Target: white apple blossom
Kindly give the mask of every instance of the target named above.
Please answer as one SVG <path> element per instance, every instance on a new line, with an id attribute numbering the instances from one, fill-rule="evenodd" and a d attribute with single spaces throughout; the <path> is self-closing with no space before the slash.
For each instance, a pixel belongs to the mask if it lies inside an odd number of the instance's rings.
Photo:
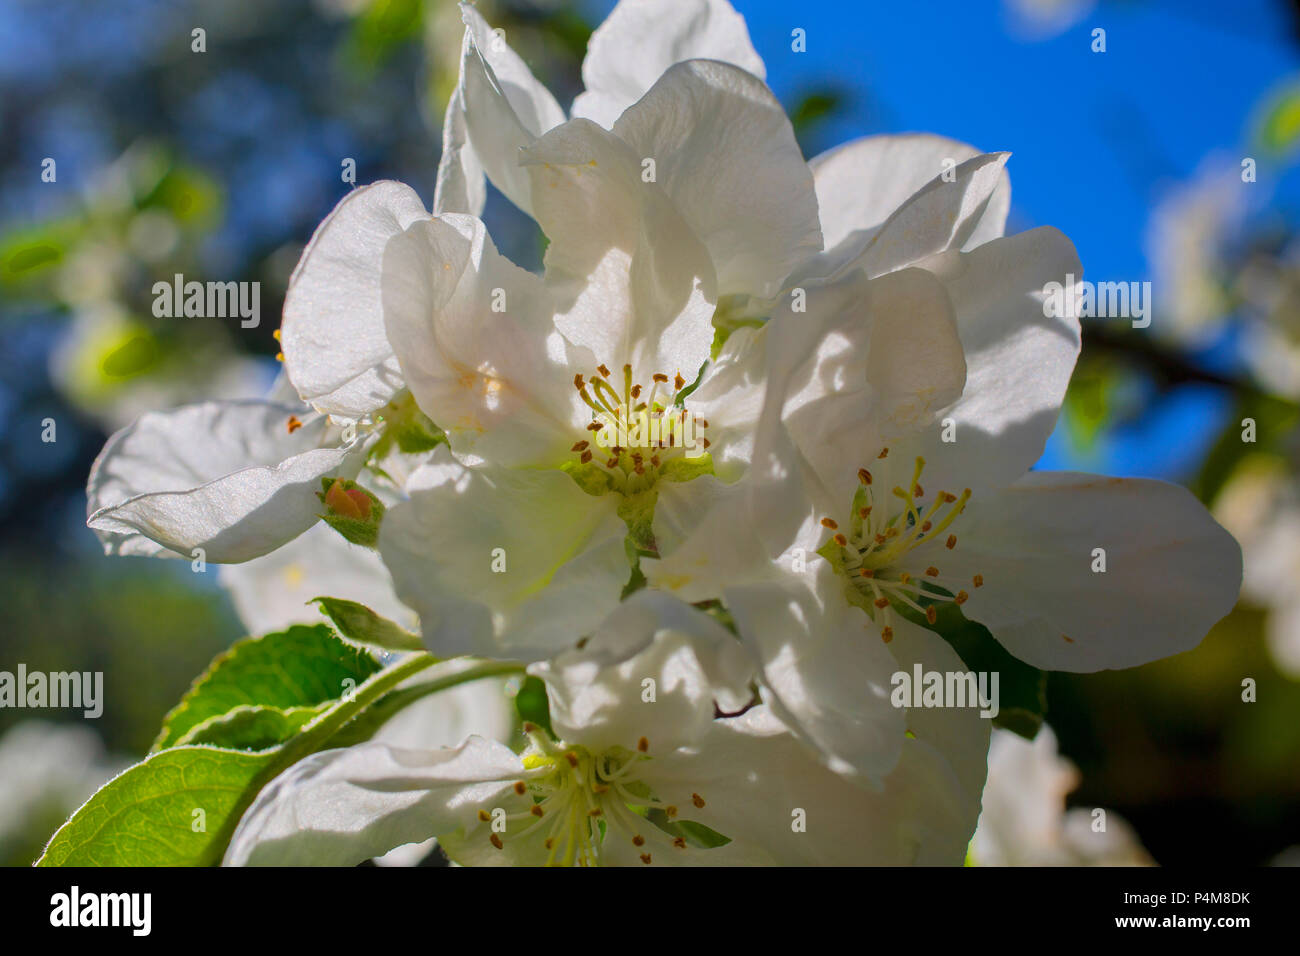
<path id="1" fill-rule="evenodd" d="M 1065 797 L 1079 785 L 1079 771 L 1069 760 L 1059 756 L 1055 734 L 1049 726 L 1043 725 L 1032 742 L 1004 729 L 994 731 L 988 754 L 989 773 L 982 800 L 982 809 L 970 852 L 970 862 L 982 866 L 1135 866 L 1153 863 L 1128 823 L 1113 811 L 1106 810 L 1103 817 L 1082 806 L 1066 810 Z"/>
<path id="2" fill-rule="evenodd" d="M 891 719 L 877 689 L 890 672 L 888 658 L 863 635 L 868 615 L 885 644 L 919 629 L 896 612 L 907 607 L 935 623 L 935 602 L 954 602 L 1018 657 L 1040 668 L 1079 671 L 1131 666 L 1191 648 L 1234 605 L 1241 580 L 1240 548 L 1187 491 L 1163 482 L 1031 471 L 1054 424 L 1079 347 L 1077 320 L 1043 317 L 1043 285 L 1080 269 L 1069 242 L 1053 229 L 1038 229 L 961 252 L 954 249 L 923 259 L 912 272 L 931 275 L 946 288 L 963 356 L 939 362 L 941 338 L 902 339 L 884 356 L 876 356 L 877 343 L 892 339 L 864 320 L 840 350 L 828 349 L 820 328 L 778 312 L 766 328 L 769 373 L 750 475 L 694 518 L 694 534 L 644 567 L 650 582 L 692 601 L 722 598 L 760 662 L 774 708 L 829 757 L 872 777 L 888 769 L 892 752 L 860 732 Z M 864 610 L 856 627 L 818 631 L 807 626 L 809 601 L 825 606 L 822 563 L 834 568 L 843 597 Z M 929 386 L 930 402 L 897 401 L 878 383 L 902 369 L 918 369 Z M 847 393 L 840 382 L 866 383 L 869 398 L 857 400 L 855 428 L 833 413 Z M 816 291 L 819 296 L 841 297 L 850 286 L 839 280 Z M 807 317 L 835 313 L 810 307 Z"/>
<path id="3" fill-rule="evenodd" d="M 712 619 L 661 594 L 642 591 L 624 603 L 583 648 L 531 669 L 547 682 L 556 740 L 533 726 L 523 755 L 473 736 L 455 749 L 416 751 L 371 744 L 314 755 L 271 782 L 241 822 L 224 861 L 229 864 L 352 863 L 435 834 L 453 861 L 464 863 L 685 865 L 731 863 L 838 864 L 960 863 L 977 813 L 947 760 L 926 742 L 910 739 L 880 794 L 869 793 L 819 766 L 761 703 L 738 716 L 715 719 L 715 706 L 731 706 L 743 697 L 747 668 L 733 637 Z M 720 847 L 700 843 L 700 826 L 730 840 Z"/>
<path id="4" fill-rule="evenodd" d="M 478 219 L 453 213 L 427 218 L 406 188 L 389 183 L 355 199 L 349 216 L 376 228 L 333 228 L 326 263 L 346 261 L 347 283 L 319 282 L 306 259 L 290 301 L 326 302 L 368 328 L 354 337 L 377 346 L 364 356 L 341 350 L 325 361 L 331 377 L 305 389 L 294 345 L 310 340 L 312 355 L 328 351 L 335 322 L 286 309 L 286 364 L 298 387 L 319 399 L 355 382 L 391 382 L 372 401 L 388 400 L 403 386 L 451 442 L 418 477 L 418 487 L 388 523 L 380 545 L 402 596 L 419 611 L 431 647 L 538 659 L 556 651 L 610 612 L 629 574 L 623 538 L 648 551 L 681 538 L 692 516 L 745 469 L 762 394 L 765 354 L 753 329 L 737 332 L 714 364 L 707 361 L 716 330 L 736 308 L 769 310 L 792 274 L 853 285 L 864 271 L 889 274 L 926 255 L 983 241 L 1000 233 L 1008 195 L 1002 155 L 985 155 L 936 137 L 886 137 L 862 142 L 806 165 L 786 118 L 760 79 L 729 63 L 695 60 L 673 65 L 606 130 L 582 117 L 566 122 L 519 60 L 469 7 L 460 100 L 474 152 L 503 191 L 526 204 L 550 239 L 542 279 L 500 257 Z M 657 445 L 625 448 L 611 441 L 598 420 L 617 408 L 692 416 L 704 429 L 708 460 Z M 948 310 L 939 282 L 916 273 L 884 284 L 880 307 L 912 310 L 916 329 L 935 330 L 928 317 Z M 900 409 L 933 403 L 925 364 L 910 360 L 889 384 Z M 836 247 L 823 253 L 817 199 L 823 198 Z M 439 178 L 447 197 L 467 181 L 459 164 Z M 877 181 L 873 200 L 851 198 L 863 177 Z M 961 358 L 951 330 L 933 354 Z M 374 323 L 376 288 L 384 317 L 382 334 Z M 388 235 L 379 271 L 374 267 L 378 238 Z M 647 153 L 653 153 L 656 175 L 645 177 Z M 850 418 L 857 393 L 839 403 Z M 398 367 L 378 343 L 385 337 Z"/>

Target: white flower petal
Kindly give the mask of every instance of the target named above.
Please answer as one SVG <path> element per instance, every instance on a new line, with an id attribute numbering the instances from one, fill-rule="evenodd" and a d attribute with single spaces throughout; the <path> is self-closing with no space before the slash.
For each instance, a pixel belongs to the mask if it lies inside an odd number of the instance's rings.
<path id="1" fill-rule="evenodd" d="M 525 63 L 506 43 L 503 33 L 494 31 L 472 6 L 461 4 L 461 10 L 466 29 L 463 43 L 459 95 L 469 141 L 475 156 L 494 185 L 524 212 L 532 213 L 530 177 L 518 166 L 518 151 L 543 133 L 565 121 L 565 114 L 548 90 L 535 78 Z"/>
<path id="2" fill-rule="evenodd" d="M 963 487 L 1000 488 L 1022 476 L 1039 458 L 1055 425 L 1081 345 L 1078 319 L 1044 317 L 1044 286 L 1051 281 L 1064 282 L 1067 274 L 1083 274 L 1072 243 L 1055 228 L 1043 227 L 990 242 L 969 253 L 948 252 L 918 264 L 942 280 L 955 309 L 956 326 L 966 358 L 966 384 L 959 400 L 942 414 L 953 425 L 946 442 L 941 422 L 894 449 L 907 460 L 918 453 L 926 459 L 923 486 L 959 493 Z"/>
<path id="3" fill-rule="evenodd" d="M 610 129 L 623 111 L 641 98 L 671 65 L 690 59 L 709 59 L 733 64 L 762 79 L 765 75 L 764 64 L 752 46 L 744 20 L 726 0 L 622 0 L 593 34 L 581 70 L 586 89 L 573 103 L 572 116 L 590 119 Z"/>
<path id="4" fill-rule="evenodd" d="M 871 135 L 842 144 L 810 160 L 816 188 L 822 233 L 827 251 L 845 242 L 861 247 L 889 216 L 929 182 L 960 163 L 980 155 L 979 151 L 964 143 L 931 133 Z M 963 248 L 970 248 L 1002 235 L 1010 203 L 1010 181 L 1004 168 L 994 193 Z"/>
<path id="5" fill-rule="evenodd" d="M 334 529 L 321 523 L 269 554 L 241 564 L 221 566 L 218 579 L 230 594 L 241 621 L 249 634 L 265 634 L 284 629 L 294 624 L 316 624 L 324 620 L 318 606 L 307 603 L 317 597 L 326 596 L 355 601 L 413 631 L 419 627 L 415 614 L 398 600 L 386 568 L 374 550 L 351 544 Z"/>
<path id="6" fill-rule="evenodd" d="M 834 770 L 878 786 L 898 761 L 904 739 L 905 712 L 894 707 L 889 698 L 891 676 L 899 667 L 865 613 L 847 603 L 842 592 L 844 584 L 821 558 L 810 556 L 806 572 L 785 574 L 782 580 L 725 588 L 724 599 L 737 624 L 740 635 L 761 663 L 761 675 L 772 710 Z"/>
<path id="7" fill-rule="evenodd" d="M 381 261 L 386 243 L 413 222 L 430 216 L 415 192 L 399 182 L 383 181 L 354 190 L 343 199 L 317 229 L 293 273 L 285 300 L 281 337 L 286 372 L 303 400 L 328 414 L 349 419 L 358 419 L 386 405 L 402 388 L 401 376 L 384 331 L 381 291 Z"/>
<path id="8" fill-rule="evenodd" d="M 765 706 L 758 706 L 737 718 L 716 721 L 697 748 L 648 765 L 644 778 L 665 801 L 678 801 L 682 818 L 698 822 L 732 839 L 733 843 L 707 853 L 762 859 L 774 865 L 961 865 L 980 807 L 965 793 L 944 757 L 921 740 L 904 740 L 899 762 L 876 794 L 819 765 Z"/>
<path id="9" fill-rule="evenodd" d="M 908 707 L 906 719 L 908 731 L 943 756 L 951 766 L 966 799 L 972 806 L 977 803 L 985 786 L 992 718 L 980 717 L 980 707 Z M 892 619 L 893 637 L 888 647 L 897 664 L 897 670 L 913 675 L 915 665 L 920 663 L 923 673 L 959 674 L 971 671 L 953 648 L 938 634 L 895 615 Z"/>
<path id="10" fill-rule="evenodd" d="M 1241 548 L 1186 489 L 1162 481 L 1114 478 L 1072 473 L 1032 472 L 1004 491 L 975 496 L 951 529 L 959 540 L 951 551 L 940 541 L 914 551 L 919 565 L 931 560 L 944 574 L 956 577 L 983 575 L 983 586 L 970 589 L 965 614 L 984 625 L 1014 656 L 1043 669 L 1082 672 L 1131 667 L 1191 649 L 1235 604 L 1242 580 Z M 1098 548 L 1105 551 L 1105 573 L 1092 571 Z"/>
<path id="11" fill-rule="evenodd" d="M 469 144 L 462 95 L 459 85 L 449 99 L 444 118 L 441 158 L 439 163 L 433 208 L 434 214 L 457 213 L 480 216 L 486 201 L 486 182 L 482 162 Z"/>
<path id="12" fill-rule="evenodd" d="M 691 603 L 722 598 L 725 587 L 773 579 L 772 561 L 788 547 L 796 531 L 812 512 L 812 507 L 800 493 L 797 475 L 767 484 L 748 479 L 727 485 L 710 476 L 702 476 L 662 493 L 656 508 L 654 527 L 660 558 L 641 558 L 641 568 L 651 586 Z"/>
<path id="13" fill-rule="evenodd" d="M 768 404 L 756 443 L 774 442 L 773 429 L 784 428 L 813 472 L 804 489 L 821 508 L 837 513 L 848 504 L 858 484 L 857 471 L 895 436 L 908 434 L 930 424 L 938 413 L 960 396 L 966 378 L 966 367 L 951 301 L 942 283 L 923 269 L 907 269 L 869 281 L 855 272 L 838 281 L 807 289 L 807 313 L 793 312 L 788 302 L 769 323 L 767 351 L 772 360 L 767 397 Z M 826 499 L 818 499 L 818 488 L 824 489 Z M 788 468 L 798 464 L 786 458 Z"/>
<path id="14" fill-rule="evenodd" d="M 88 484 L 88 522 L 111 554 L 191 557 L 194 549 L 202 548 L 208 563 L 235 563 L 265 555 L 313 526 L 324 509 L 316 495 L 325 476 L 355 477 L 364 461 L 368 445 L 361 440 L 348 447 L 315 447 L 325 435 L 325 421 L 319 418 L 289 433 L 287 424 L 294 410 L 261 402 L 209 402 L 160 413 L 150 413 L 109 439 L 92 469 Z"/>
<path id="15" fill-rule="evenodd" d="M 633 751 L 644 736 L 652 753 L 659 754 L 694 742 L 712 723 L 716 706 L 739 709 L 747 705 L 753 667 L 738 640 L 711 617 L 665 594 L 643 589 L 629 597 L 602 623 L 582 649 L 570 651 L 528 670 L 548 684 L 551 720 L 559 738 L 597 752 L 620 746 Z"/>
<path id="16" fill-rule="evenodd" d="M 393 577 L 398 596 L 419 613 L 426 642 L 439 657 L 467 653 L 524 660 L 542 659 L 570 646 L 593 629 L 616 605 L 630 572 L 623 544 L 627 529 L 615 513 L 615 496 L 592 497 L 561 471 L 462 466 L 441 446 L 428 464 L 413 475 L 407 488 L 411 499 L 388 510 L 381 530 L 379 550 Z"/>
<path id="17" fill-rule="evenodd" d="M 1006 730 L 998 730 L 993 736 L 988 752 L 989 776 L 984 792 L 982 809 L 972 846 L 972 854 L 980 866 L 1065 864 L 1071 861 L 1061 839 L 1066 797 L 1079 783 L 1079 773 L 1072 763 L 1058 754 L 1055 734 L 1049 726 L 1043 725 L 1032 742 Z"/>
<path id="18" fill-rule="evenodd" d="M 710 450 L 716 472 L 733 480 L 752 459 L 754 431 L 760 416 L 766 391 L 767 360 L 765 327 L 740 327 L 730 335 L 717 357 L 707 366 L 698 386 L 690 395 L 687 406 L 696 418 L 707 420 L 712 445 Z"/>
<path id="19" fill-rule="evenodd" d="M 471 735 L 506 743 L 517 728 L 518 717 L 511 697 L 507 697 L 507 681 L 503 679 L 480 679 L 430 694 L 400 711 L 380 726 L 372 739 L 400 748 L 432 749 L 459 746 Z M 441 676 L 453 671 L 476 666 L 474 659 L 465 658 L 460 661 L 446 661 L 419 674 L 401 686 L 418 686 L 426 677 Z"/>
<path id="20" fill-rule="evenodd" d="M 681 375 L 692 382 L 709 353 L 713 337 L 712 317 L 716 300 L 715 279 L 709 254 L 658 184 L 642 182 L 640 159 L 615 135 L 586 120 L 575 120 L 556 128 L 522 152 L 522 160 L 534 179 L 534 214 L 550 241 L 545 257 L 547 281 L 561 302 L 556 324 L 572 342 L 589 348 L 597 360 L 615 369 L 627 363 L 647 386 L 651 374 Z"/>
<path id="21" fill-rule="evenodd" d="M 971 245 L 991 205 L 998 199 L 1009 153 L 980 154 L 957 165 L 947 179 L 937 175 L 898 208 L 876 229 L 853 232 L 827 253 L 811 260 L 799 270 L 801 275 L 836 276 L 851 268 L 860 268 L 870 276 L 877 276 L 914 264 L 930 255 Z"/>
<path id="22" fill-rule="evenodd" d="M 376 742 L 316 753 L 291 767 L 263 789 L 238 825 L 222 865 L 354 865 L 404 844 L 420 842 L 433 835 L 474 826 L 478 809 L 499 794 L 508 793 L 521 768 L 518 757 L 502 744 L 472 736 L 459 748 L 433 751 L 396 749 Z"/>
<path id="23" fill-rule="evenodd" d="M 419 406 L 446 432 L 455 450 L 502 464 L 555 464 L 571 456 L 569 451 L 592 417 L 574 390 L 570 351 L 553 324 L 552 300 L 541 280 L 500 256 L 479 219 L 449 215 L 416 223 L 390 243 L 384 257 L 384 307 L 387 332 L 408 385 Z"/>
<path id="24" fill-rule="evenodd" d="M 656 178 L 713 257 L 719 295 L 744 294 L 766 299 L 776 294 L 793 267 L 823 248 L 812 177 L 783 108 L 761 80 L 732 65 L 709 60 L 693 60 L 672 66 L 637 103 L 627 109 L 612 128 L 643 162 L 653 158 Z"/>

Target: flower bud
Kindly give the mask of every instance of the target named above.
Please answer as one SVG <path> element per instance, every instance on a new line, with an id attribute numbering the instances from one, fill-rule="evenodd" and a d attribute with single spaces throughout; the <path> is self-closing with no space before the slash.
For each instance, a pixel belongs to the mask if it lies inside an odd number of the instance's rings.
<path id="1" fill-rule="evenodd" d="M 351 543 L 372 548 L 376 546 L 380 524 L 385 510 L 384 505 L 371 493 L 353 481 L 337 478 L 322 478 L 322 490 L 316 495 L 326 507 L 326 513 L 320 517 Z"/>

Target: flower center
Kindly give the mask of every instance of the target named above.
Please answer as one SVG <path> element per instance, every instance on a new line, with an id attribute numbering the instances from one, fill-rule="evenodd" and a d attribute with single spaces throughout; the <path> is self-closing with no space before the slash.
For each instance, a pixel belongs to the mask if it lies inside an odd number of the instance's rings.
<path id="1" fill-rule="evenodd" d="M 951 602 L 959 606 L 968 599 L 967 582 L 943 574 L 931 563 L 922 568 L 914 550 L 927 543 L 942 540 L 949 551 L 956 547 L 957 537 L 948 530 L 963 511 L 972 491 L 966 488 L 959 496 L 941 489 L 927 506 L 922 500 L 926 494 L 919 481 L 925 465 L 924 458 L 916 457 L 908 486 L 892 485 L 889 480 L 890 461 L 887 447 L 877 457 L 876 472 L 861 467 L 858 473 L 860 484 L 854 496 L 848 527 L 843 530 L 833 518 L 823 518 L 821 524 L 834 533 L 818 552 L 847 577 L 856 596 L 881 627 L 881 638 L 888 643 L 893 637 L 891 604 L 896 601 L 921 613 L 931 625 L 937 621 L 936 603 Z M 970 586 L 983 586 L 983 575 L 973 575 Z M 923 598 L 928 602 L 924 607 L 918 602 Z"/>
<path id="2" fill-rule="evenodd" d="M 573 383 L 584 403 L 592 410 L 592 421 L 585 427 L 588 435 L 571 446 L 579 465 L 595 467 L 608 483 L 608 487 L 629 496 L 650 489 L 664 472 L 681 468 L 683 462 L 703 458 L 711 443 L 702 433 L 708 428 L 707 420 L 697 418 L 685 407 L 683 391 L 688 384 L 679 372 L 671 382 L 666 373 L 653 374 L 649 389 L 633 379 L 632 365 L 624 365 L 621 383 L 613 383 L 610 369 L 602 363 L 590 380 L 577 373 Z"/>
<path id="3" fill-rule="evenodd" d="M 523 756 L 524 778 L 514 784 L 515 793 L 532 799 L 528 809 L 506 816 L 506 833 L 491 832 L 489 840 L 496 849 L 503 849 L 507 839 L 515 840 L 544 831 L 543 845 L 547 852 L 546 865 L 583 866 L 600 865 L 603 849 L 614 840 L 627 840 L 643 864 L 653 863 L 652 850 L 686 849 L 686 840 L 666 833 L 642 814 L 659 811 L 670 821 L 677 817 L 677 807 L 661 802 L 638 777 L 637 769 L 652 759 L 648 739 L 641 736 L 633 750 L 618 746 L 596 754 L 583 747 L 557 744 L 535 725 L 524 725 L 530 744 Z M 691 794 L 696 807 L 704 807 L 704 800 L 697 794 Z M 485 810 L 478 815 L 483 823 L 493 819 Z"/>

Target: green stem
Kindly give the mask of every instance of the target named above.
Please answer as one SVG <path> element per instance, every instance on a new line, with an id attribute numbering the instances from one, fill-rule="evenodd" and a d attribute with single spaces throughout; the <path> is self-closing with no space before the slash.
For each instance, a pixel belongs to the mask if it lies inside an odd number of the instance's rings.
<path id="1" fill-rule="evenodd" d="M 331 747 L 349 746 L 370 739 L 377 730 L 398 712 L 429 695 L 466 683 L 497 676 L 504 676 L 524 673 L 524 666 L 516 662 L 488 660 L 461 671 L 441 676 L 426 682 L 392 691 L 358 716 L 328 741 Z"/>

